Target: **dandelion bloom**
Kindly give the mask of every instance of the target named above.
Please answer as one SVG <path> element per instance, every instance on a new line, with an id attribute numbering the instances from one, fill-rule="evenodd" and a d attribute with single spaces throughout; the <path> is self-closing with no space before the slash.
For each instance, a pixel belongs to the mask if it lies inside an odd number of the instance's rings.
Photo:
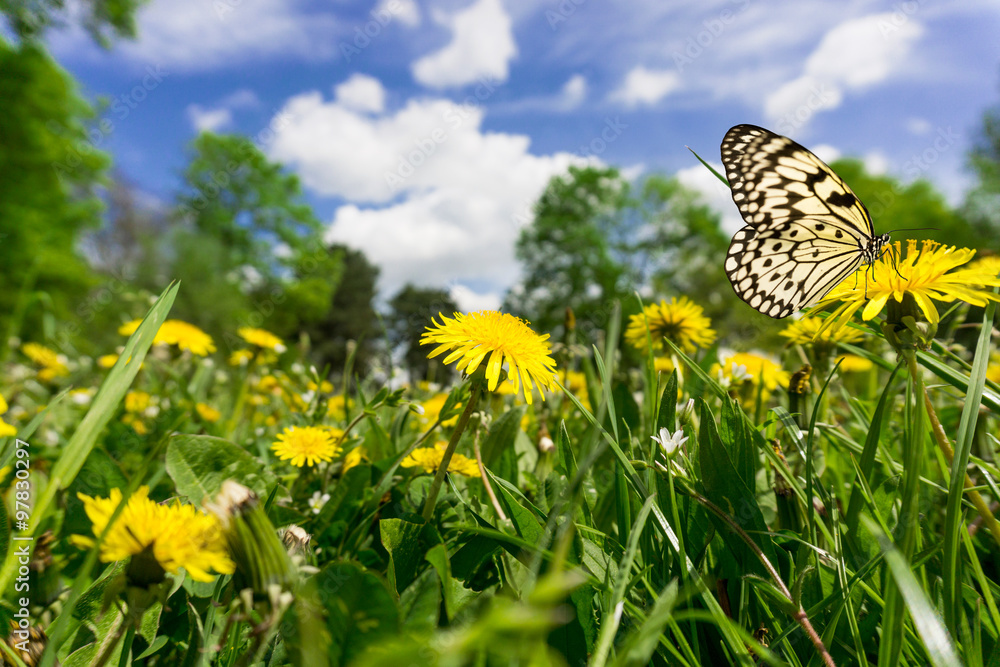
<path id="1" fill-rule="evenodd" d="M 245 366 L 253 359 L 254 355 L 252 351 L 247 349 L 241 349 L 233 352 L 229 358 L 229 364 L 233 366 Z"/>
<path id="2" fill-rule="evenodd" d="M 626 340 L 639 350 L 646 351 L 647 335 L 655 350 L 662 350 L 664 337 L 686 353 L 691 354 L 698 348 L 703 348 L 712 344 L 716 338 L 716 332 L 710 328 L 711 320 L 704 316 L 703 308 L 685 297 L 678 299 L 672 297 L 669 303 L 663 299 L 659 304 L 651 304 L 645 307 L 642 313 L 632 315 L 625 333 Z"/>
<path id="3" fill-rule="evenodd" d="M 342 474 L 345 474 L 347 471 L 361 463 L 365 455 L 364 449 L 361 447 L 357 447 L 352 450 L 344 457 L 342 467 Z"/>
<path id="4" fill-rule="evenodd" d="M 106 354 L 108 355 L 103 355 L 97 359 L 97 365 L 102 368 L 109 369 L 113 367 L 119 358 L 119 354 Z"/>
<path id="5" fill-rule="evenodd" d="M 422 468 L 426 473 L 435 473 L 441 464 L 447 445 L 446 441 L 440 441 L 432 448 L 420 448 L 416 449 L 403 459 L 400 465 L 407 468 L 416 467 Z M 481 477 L 477 462 L 462 455 L 454 453 L 448 466 L 448 471 L 472 477 Z"/>
<path id="6" fill-rule="evenodd" d="M 765 396 L 779 386 L 787 386 L 790 378 L 789 374 L 781 369 L 780 365 L 767 357 L 753 353 L 735 353 L 726 357 L 721 365 L 717 364 L 713 366 L 712 372 L 724 380 L 736 381 L 732 383 L 738 384 L 748 380 L 755 386 L 762 383 L 765 391 Z"/>
<path id="7" fill-rule="evenodd" d="M 816 307 L 820 307 L 836 302 L 840 302 L 828 321 L 842 327 L 863 305 L 862 318 L 867 322 L 881 312 L 890 298 L 901 304 L 905 295 L 910 295 L 929 323 L 937 324 L 940 317 L 933 300 L 949 303 L 959 299 L 975 306 L 986 306 L 987 300 L 1000 301 L 1000 297 L 981 288 L 1000 285 L 1000 281 L 991 267 L 981 263 L 979 267 L 973 265 L 959 270 L 955 269 L 969 262 L 975 254 L 974 250 L 942 245 L 934 241 L 924 240 L 919 251 L 916 240 L 910 239 L 904 256 L 899 242 L 895 242 L 895 267 L 891 250 L 869 267 L 850 277 L 832 290 Z"/>
<path id="8" fill-rule="evenodd" d="M 863 337 L 863 332 L 849 327 L 823 327 L 826 323 L 822 318 L 806 316 L 790 322 L 780 335 L 788 339 L 790 344 L 810 345 L 815 344 L 825 344 L 852 343 L 860 341 Z"/>
<path id="9" fill-rule="evenodd" d="M 871 370 L 874 365 L 870 360 L 858 355 L 850 354 L 838 356 L 836 361 L 840 363 L 839 370 L 844 373 L 857 372 L 865 372 Z"/>
<path id="10" fill-rule="evenodd" d="M 0 419 L 0 437 L 6 437 L 16 435 L 17 429 Z M 3 396 L 0 396 L 0 414 L 6 413 L 8 411 L 9 407 Z"/>
<path id="11" fill-rule="evenodd" d="M 206 356 L 216 351 L 212 338 L 200 328 L 180 320 L 166 320 L 157 332 L 153 342 L 154 345 L 175 345 L 182 351 L 188 350 L 199 356 Z M 130 336 L 135 333 L 142 321 L 138 319 L 126 323 L 117 329 L 119 334 L 125 336 Z"/>
<path id="12" fill-rule="evenodd" d="M 262 329 L 249 327 L 243 327 L 237 330 L 238 335 L 248 343 L 264 349 L 268 349 L 278 353 L 284 352 L 286 348 L 280 338 L 268 331 Z"/>
<path id="13" fill-rule="evenodd" d="M 308 427 L 290 427 L 285 429 L 271 447 L 278 457 L 283 460 L 290 460 L 291 464 L 298 467 L 311 466 L 320 461 L 331 461 L 337 451 L 337 447 L 329 429 L 325 427 L 306 426 Z"/>
<path id="14" fill-rule="evenodd" d="M 126 412 L 134 413 L 142 413 L 150 407 L 151 401 L 151 396 L 147 392 L 139 391 L 131 391 L 126 394 L 124 402 Z"/>
<path id="15" fill-rule="evenodd" d="M 58 377 L 69 375 L 69 371 L 65 364 L 65 358 L 50 348 L 34 342 L 29 342 L 21 345 L 21 351 L 31 360 L 42 368 L 38 373 L 38 378 L 44 382 L 49 382 Z"/>
<path id="16" fill-rule="evenodd" d="M 468 374 L 474 373 L 482 361 L 487 358 L 486 373 L 489 390 L 494 391 L 498 387 L 502 364 L 507 362 L 509 375 L 517 391 L 523 385 L 523 394 L 527 403 L 531 404 L 534 383 L 551 390 L 555 388 L 555 363 L 550 354 L 549 335 L 539 335 L 532 331 L 526 322 L 510 314 L 485 310 L 467 314 L 455 313 L 454 320 L 441 315 L 441 324 L 432 321 L 434 327 L 428 327 L 420 342 L 439 345 L 427 357 L 432 358 L 450 350 L 444 361 L 445 365 L 457 361 L 456 368 Z"/>
<path id="17" fill-rule="evenodd" d="M 147 551 L 166 572 L 175 573 L 183 567 L 193 580 L 212 581 L 213 573 L 226 574 L 234 572 L 234 565 L 227 554 L 220 522 L 216 517 L 201 512 L 190 505 L 183 505 L 178 502 L 168 505 L 160 504 L 148 498 L 148 487 L 142 486 L 132 495 L 101 544 L 100 557 L 103 562 L 115 562 Z M 109 498 L 95 498 L 82 494 L 78 495 L 91 522 L 94 537 L 98 537 L 105 531 L 110 517 L 122 500 L 121 489 L 112 489 Z M 83 548 L 91 548 L 95 543 L 95 539 L 75 534 L 70 541 Z"/>
<path id="18" fill-rule="evenodd" d="M 445 393 L 440 393 L 420 403 L 423 410 L 419 417 L 419 421 L 426 426 L 436 422 L 448 398 L 449 394 Z M 448 419 L 442 422 L 442 426 L 449 427 L 456 424 L 459 416 L 459 413 L 463 407 L 463 403 L 456 403 L 453 408 L 454 415 Z"/>
<path id="19" fill-rule="evenodd" d="M 217 422 L 221 417 L 221 413 L 216 409 L 204 403 L 200 402 L 195 405 L 195 410 L 202 420 L 211 423 Z"/>

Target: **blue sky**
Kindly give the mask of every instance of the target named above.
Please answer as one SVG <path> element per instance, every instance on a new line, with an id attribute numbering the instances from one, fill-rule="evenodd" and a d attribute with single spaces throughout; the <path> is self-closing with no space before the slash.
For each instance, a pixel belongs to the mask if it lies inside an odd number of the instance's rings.
<path id="1" fill-rule="evenodd" d="M 310 200 L 332 239 L 356 247 L 380 267 L 383 298 L 407 282 L 448 288 L 464 309 L 495 307 L 519 274 L 512 248 L 531 204 L 551 177 L 573 164 L 596 162 L 619 166 L 632 179 L 654 170 L 676 173 L 719 209 L 730 232 L 741 223 L 727 192 L 685 149 L 686 144 L 717 164 L 720 139 L 731 125 L 748 121 L 791 136 L 827 159 L 847 154 L 864 158 L 870 169 L 907 180 L 926 176 L 957 203 L 970 181 L 964 162 L 984 109 L 1000 100 L 1000 5 L 993 0 L 873 2 L 602 0 L 379 0 L 375 2 L 264 0 L 154 0 L 139 13 L 139 39 L 103 52 L 75 28 L 53 34 L 48 41 L 57 58 L 81 81 L 88 98 L 107 97 L 112 130 L 93 142 L 112 153 L 118 170 L 151 197 L 168 201 L 178 185 L 187 146 L 199 129 L 243 133 L 301 177 Z"/>

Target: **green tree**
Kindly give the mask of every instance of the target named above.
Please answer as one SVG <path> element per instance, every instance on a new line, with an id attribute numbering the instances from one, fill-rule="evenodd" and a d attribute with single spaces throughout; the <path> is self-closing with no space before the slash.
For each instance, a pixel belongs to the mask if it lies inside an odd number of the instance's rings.
<path id="1" fill-rule="evenodd" d="M 897 229 L 932 228 L 925 231 L 910 231 L 892 235 L 894 240 L 909 238 L 927 238 L 949 245 L 976 248 L 982 246 L 988 239 L 983 239 L 966 219 L 951 208 L 941 193 L 927 180 L 919 179 L 905 185 L 890 176 L 869 174 L 860 160 L 852 159 L 843 159 L 834 162 L 831 166 L 866 205 L 871 215 L 876 233 L 881 234 Z"/>
<path id="2" fill-rule="evenodd" d="M 420 345 L 420 339 L 433 319 L 443 315 L 450 317 L 460 309 L 445 289 L 422 288 L 407 284 L 396 293 L 389 302 L 389 314 L 387 318 L 387 327 L 390 341 L 394 347 L 402 347 L 404 351 L 404 358 L 411 380 L 415 382 L 424 379 L 440 382 L 445 382 L 451 374 L 449 367 L 443 366 L 438 358 L 431 360 L 426 358 L 431 349 Z"/>
<path id="3" fill-rule="evenodd" d="M 83 26 L 95 41 L 106 48 L 110 46 L 112 37 L 134 38 L 136 33 L 135 13 L 145 0 L 83 0 L 74 4 Z M 0 12 L 5 16 L 11 30 L 21 41 L 37 40 L 42 37 L 46 29 L 54 25 L 59 26 L 64 23 L 63 16 L 66 4 L 64 0 L 0 0 Z"/>
<path id="4" fill-rule="evenodd" d="M 351 340 L 356 345 L 354 372 L 365 375 L 378 348 L 376 344 L 380 336 L 381 328 L 374 305 L 379 269 L 368 261 L 362 252 L 340 245 L 332 245 L 328 251 L 341 257 L 343 271 L 332 297 L 332 302 L 328 312 L 321 320 L 306 327 L 312 341 L 313 352 L 320 367 L 330 365 L 334 372 L 340 372 L 344 369 L 349 351 L 347 346 Z"/>
<path id="5" fill-rule="evenodd" d="M 338 256 L 329 252 L 321 237 L 322 227 L 304 200 L 298 179 L 267 159 L 251 140 L 243 136 L 203 133 L 194 141 L 192 158 L 184 174 L 184 187 L 178 198 L 179 230 L 174 238 L 175 259 L 172 277 L 181 278 L 188 286 L 180 291 L 175 312 L 187 314 L 215 334 L 230 339 L 235 324 L 259 325 L 290 336 L 309 324 L 321 321 L 330 308 L 335 280 L 340 270 Z"/>
<path id="6" fill-rule="evenodd" d="M 109 163 L 108 157 L 90 145 L 85 124 L 93 115 L 90 106 L 78 95 L 75 83 L 40 47 L 28 43 L 16 49 L 0 39 L 0 99 L 4 99 L 4 119 L 0 127 L 0 281 L 6 288 L 0 291 L 0 333 L 20 336 L 22 328 L 27 336 L 53 335 L 53 321 L 67 321 L 93 281 L 92 273 L 76 248 L 81 231 L 97 226 L 102 203 L 93 193 Z"/>
<path id="7" fill-rule="evenodd" d="M 599 328 L 605 325 L 615 300 L 625 300 L 636 288 L 635 276 L 628 263 L 626 218 L 621 214 L 628 202 L 629 186 L 614 168 L 570 167 L 568 174 L 552 178 L 533 210 L 535 219 L 522 230 L 516 245 L 516 255 L 523 267 L 524 279 L 507 294 L 503 308 L 529 320 L 537 331 L 553 332 L 562 327 L 567 307 L 574 309 L 578 323 Z"/>
<path id="8" fill-rule="evenodd" d="M 978 180 L 968 194 L 962 210 L 978 234 L 983 246 L 1000 252 L 1000 190 L 1000 106 L 986 110 L 978 136 L 969 154 L 969 165 Z"/>

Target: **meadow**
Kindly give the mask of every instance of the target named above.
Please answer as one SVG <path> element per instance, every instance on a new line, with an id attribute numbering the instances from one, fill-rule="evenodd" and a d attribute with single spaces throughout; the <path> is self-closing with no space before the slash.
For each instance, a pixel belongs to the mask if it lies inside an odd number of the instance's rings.
<path id="1" fill-rule="evenodd" d="M 308 362 L 308 350 L 258 328 L 241 327 L 229 337 L 241 347 L 225 355 L 199 327 L 168 317 L 181 285 L 171 284 L 143 318 L 120 326 L 121 348 L 105 356 L 71 358 L 36 343 L 22 343 L 4 366 L 3 482 L 9 531 L 0 578 L 6 591 L 21 583 L 3 611 L 14 628 L 3 651 L 14 664 L 396 665 L 719 665 L 994 665 L 999 657 L 997 470 L 998 369 L 991 358 L 998 262 L 929 241 L 897 246 L 900 261 L 880 260 L 855 287 L 849 279 L 827 298 L 834 308 L 788 322 L 776 347 L 740 352 L 725 351 L 702 308 L 685 297 L 655 302 L 627 318 L 613 311 L 600 347 L 577 344 L 571 313 L 562 340 L 553 341 L 514 316 L 492 312 L 443 314 L 425 323 L 424 352 L 465 373 L 444 386 L 422 381 L 398 386 L 369 377 L 334 385 Z M 619 363 L 627 346 L 644 360 L 631 367 Z"/>

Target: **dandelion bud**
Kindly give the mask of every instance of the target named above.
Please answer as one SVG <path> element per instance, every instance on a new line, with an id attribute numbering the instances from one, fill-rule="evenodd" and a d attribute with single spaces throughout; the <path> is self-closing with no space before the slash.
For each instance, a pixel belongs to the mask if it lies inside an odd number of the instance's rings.
<path id="1" fill-rule="evenodd" d="M 235 579 L 238 589 L 251 588 L 257 599 L 269 599 L 269 588 L 277 585 L 287 589 L 293 577 L 292 565 L 285 547 L 279 539 L 258 498 L 252 491 L 232 480 L 227 480 L 215 498 L 204 500 L 205 507 L 218 517 L 223 526 L 227 545 L 236 567 Z"/>

